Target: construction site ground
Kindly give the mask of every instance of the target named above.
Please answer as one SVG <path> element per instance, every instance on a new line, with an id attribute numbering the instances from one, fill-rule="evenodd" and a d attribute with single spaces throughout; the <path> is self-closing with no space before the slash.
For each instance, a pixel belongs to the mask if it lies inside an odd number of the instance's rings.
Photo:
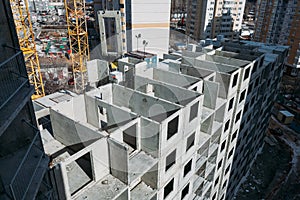
<path id="1" fill-rule="evenodd" d="M 300 199 L 300 134 L 293 131 L 287 126 L 282 124 L 274 117 L 272 117 L 269 129 L 274 131 L 269 132 L 265 140 L 265 144 L 261 152 L 252 166 L 246 179 L 241 186 L 235 198 L 235 199 L 240 200 L 296 200 Z"/>

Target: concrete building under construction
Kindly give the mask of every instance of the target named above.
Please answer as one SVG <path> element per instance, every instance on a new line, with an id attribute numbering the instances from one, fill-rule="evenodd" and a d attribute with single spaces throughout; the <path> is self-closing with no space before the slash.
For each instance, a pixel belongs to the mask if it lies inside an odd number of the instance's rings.
<path id="1" fill-rule="evenodd" d="M 68 91 L 61 91 L 35 100 L 33 104 L 30 98 L 34 91 L 28 80 L 23 55 L 19 49 L 17 37 L 8 0 L 0 2 L 0 15 L 4 22 L 0 24 L 0 88 L 0 199 L 93 199 L 137 200 L 144 199 L 158 200 L 189 199 L 231 199 L 245 176 L 263 143 L 264 136 L 283 70 L 283 64 L 288 53 L 288 46 L 273 46 L 252 42 L 225 43 L 218 49 L 200 47 L 193 45 L 181 54 L 164 54 L 162 59 L 158 60 L 156 54 L 136 51 L 129 53 L 117 61 L 117 71 L 110 71 L 108 62 L 101 60 L 90 61 L 87 65 L 89 84 L 84 94 L 78 95 Z"/>
<path id="2" fill-rule="evenodd" d="M 35 103 L 36 112 L 45 151 L 50 157 L 49 172 L 52 182 L 55 199 L 222 199 L 231 199 L 242 178 L 246 174 L 263 143 L 264 134 L 267 128 L 271 107 L 276 96 L 276 92 L 283 69 L 282 64 L 289 48 L 282 46 L 268 46 L 258 43 L 245 42 L 241 43 L 226 43 L 220 48 L 215 50 L 207 48 L 197 51 L 187 51 L 180 54 L 165 54 L 163 60 L 159 62 L 149 56 L 150 61 L 131 56 L 118 59 L 118 71 L 109 76 L 114 83 L 108 83 L 94 88 L 80 96 L 68 93 L 58 93 L 38 99 Z M 94 66 L 92 75 L 102 73 L 98 77 L 105 76 L 108 63 L 99 60 L 90 62 Z M 90 79 L 90 86 L 98 86 L 97 75 Z"/>

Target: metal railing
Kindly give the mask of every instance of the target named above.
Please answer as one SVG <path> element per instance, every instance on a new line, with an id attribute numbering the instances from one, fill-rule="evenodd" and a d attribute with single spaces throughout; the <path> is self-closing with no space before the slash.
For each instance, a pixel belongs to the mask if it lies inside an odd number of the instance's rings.
<path id="1" fill-rule="evenodd" d="M 26 72 L 26 67 L 25 65 L 23 56 L 22 51 L 18 51 L 18 52 L 0 64 L 0 109 L 7 104 L 7 102 L 11 100 L 13 96 L 19 92 L 24 86 L 30 87 Z"/>
<path id="2" fill-rule="evenodd" d="M 27 192 L 36 174 L 42 160 L 44 153 L 40 148 L 39 146 L 34 143 L 38 142 L 38 141 L 40 133 L 37 131 L 35 136 L 32 141 L 27 150 L 10 183 L 9 186 L 11 194 L 14 200 L 19 200 L 24 199 Z"/>

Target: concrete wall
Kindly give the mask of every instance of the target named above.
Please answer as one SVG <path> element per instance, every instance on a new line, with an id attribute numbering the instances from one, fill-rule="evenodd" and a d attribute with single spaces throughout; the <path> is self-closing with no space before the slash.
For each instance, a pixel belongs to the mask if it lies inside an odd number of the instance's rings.
<path id="1" fill-rule="evenodd" d="M 177 55 L 168 54 L 164 54 L 163 57 L 164 61 L 166 59 L 176 60 L 181 58 L 181 56 Z"/>
<path id="2" fill-rule="evenodd" d="M 111 139 L 108 139 L 109 154 L 109 158 L 110 168 L 111 174 L 126 184 L 130 183 L 129 182 L 128 171 L 128 155 L 129 157 L 126 146 L 123 146 L 117 142 L 113 139 L 109 138 Z"/>
<path id="3" fill-rule="evenodd" d="M 68 174 L 68 166 L 84 156 L 89 152 L 91 158 L 90 162 L 92 170 L 92 180 L 96 181 L 100 180 L 109 174 L 109 158 L 107 138 L 102 138 L 104 139 L 99 140 L 79 151 L 67 158 L 63 161 L 56 165 L 53 171 L 55 173 L 53 178 L 57 181 L 54 181 L 57 186 L 56 188 L 60 199 L 71 199 L 71 193 L 70 188 L 73 183 L 69 181 L 73 180 L 75 179 L 69 179 Z"/>
<path id="4" fill-rule="evenodd" d="M 148 68 L 146 62 L 142 62 L 144 63 L 140 63 L 136 65 L 135 70 L 135 75 L 142 76 L 148 78 L 153 78 L 154 76 L 154 69 L 152 68 Z"/>
<path id="5" fill-rule="evenodd" d="M 159 124 L 155 122 L 148 119 L 142 117 L 140 126 L 141 128 L 141 149 L 154 157 L 158 157 L 159 142 L 160 138 L 160 133 L 159 135 L 160 128 Z"/>
<path id="6" fill-rule="evenodd" d="M 180 67 L 181 67 L 180 63 L 170 62 L 169 62 L 168 66 L 169 64 L 169 71 L 175 72 L 176 73 L 180 73 Z"/>
<path id="7" fill-rule="evenodd" d="M 112 92 L 112 84 L 107 84 L 103 86 L 102 86 L 99 88 L 86 93 L 86 95 L 93 97 L 95 97 L 103 100 L 111 104 L 112 104 L 112 97 L 113 99 Z"/>
<path id="8" fill-rule="evenodd" d="M 95 83 L 105 78 L 109 75 L 109 71 L 108 62 L 106 61 L 96 59 L 94 60 L 89 61 L 88 60 L 87 65 L 88 81 L 91 83 Z"/>
<path id="9" fill-rule="evenodd" d="M 126 122 L 126 124 L 123 123 L 121 126 L 121 124 L 117 126 L 114 131 L 110 133 L 110 138 L 114 139 L 114 140 L 119 142 L 120 143 L 130 145 L 124 141 L 124 139 L 123 134 L 125 130 L 135 125 L 135 130 L 136 135 L 129 134 L 131 135 L 129 136 L 135 136 L 136 148 L 136 149 L 138 152 L 141 148 L 141 141 L 140 132 L 141 132 L 139 124 L 140 124 L 139 119 L 138 117 L 137 119 L 136 119 Z"/>
<path id="10" fill-rule="evenodd" d="M 208 81 L 204 81 L 204 89 L 203 87 L 204 98 L 203 105 L 209 108 L 214 109 L 215 109 L 218 95 L 219 93 L 219 83 Z"/>
<path id="11" fill-rule="evenodd" d="M 110 126 L 120 124 L 133 119 L 137 117 L 137 116 L 132 113 L 130 113 L 110 104 L 107 103 L 101 100 L 88 95 L 85 95 L 86 106 L 87 118 L 87 122 L 91 124 L 96 127 L 100 128 L 99 125 L 99 106 L 105 109 L 106 111 L 106 119 L 107 126 Z"/>
<path id="12" fill-rule="evenodd" d="M 118 106 L 123 106 L 131 109 L 131 111 L 143 116 L 152 118 L 150 117 L 161 115 L 161 116 L 159 120 L 160 121 L 166 118 L 172 113 L 179 109 L 180 107 L 174 104 L 171 104 L 153 97 L 140 93 L 134 91 L 120 86 L 118 85 L 113 85 L 113 103 Z"/>
<path id="13" fill-rule="evenodd" d="M 70 146 L 80 144 L 94 139 L 98 139 L 102 137 L 103 137 L 100 133 L 96 128 L 93 130 L 78 122 L 73 120 L 58 112 L 52 109 L 50 111 L 50 116 L 53 130 L 55 139 L 57 140 L 66 146 Z"/>
<path id="14" fill-rule="evenodd" d="M 54 110 L 58 112 L 65 114 L 63 115 L 74 120 L 75 121 L 87 122 L 85 107 L 84 96 L 78 96 L 73 98 L 70 101 L 62 102 L 52 107 L 52 110 Z"/>
<path id="15" fill-rule="evenodd" d="M 143 175 L 141 179 L 142 179 L 142 181 L 146 183 L 148 185 L 154 189 L 157 189 L 158 179 L 158 166 L 157 164 L 151 168 L 148 172 Z"/>
<path id="16" fill-rule="evenodd" d="M 216 76 L 216 82 L 220 83 L 219 91 L 219 95 L 218 95 L 219 97 L 227 99 L 228 97 L 228 92 L 231 81 L 231 79 L 230 75 L 222 73 L 217 73 Z"/>
<path id="17" fill-rule="evenodd" d="M 135 89 L 142 92 L 147 93 L 147 85 L 149 84 L 153 86 L 154 96 L 160 98 L 167 100 L 171 102 L 178 103 L 185 106 L 188 102 L 195 98 L 199 96 L 200 94 L 174 86 L 161 83 L 154 80 L 144 78 L 136 76 L 135 79 Z"/>
<path id="18" fill-rule="evenodd" d="M 191 85 L 201 80 L 198 79 L 193 77 L 185 76 L 176 73 L 172 73 L 170 72 L 157 69 L 154 69 L 154 74 L 153 79 L 171 84 L 178 86 L 184 87 L 186 88 Z"/>

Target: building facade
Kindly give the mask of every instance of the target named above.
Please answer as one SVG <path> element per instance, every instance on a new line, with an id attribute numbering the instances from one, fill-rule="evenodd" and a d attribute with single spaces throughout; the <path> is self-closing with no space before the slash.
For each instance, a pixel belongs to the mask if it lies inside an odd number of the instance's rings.
<path id="1" fill-rule="evenodd" d="M 265 45 L 261 43 L 258 52 L 263 53 L 260 60 L 253 65 L 247 89 L 241 91 L 240 95 L 237 100 L 239 102 L 244 101 L 243 115 L 240 120 L 241 120 L 237 136 L 233 133 L 230 140 L 237 140 L 235 147 L 235 151 L 231 165 L 231 170 L 227 190 L 226 199 L 232 199 L 238 190 L 240 185 L 244 179 L 255 160 L 258 153 L 263 146 L 265 134 L 269 124 L 269 120 L 271 116 L 271 110 L 276 99 L 284 69 L 284 65 L 288 52 L 288 46 L 273 46 Z M 231 44 L 226 47 L 227 51 L 236 52 L 238 51 L 247 54 L 255 49 L 258 43 L 248 41 L 246 46 L 238 44 Z M 247 56 L 246 60 L 251 60 L 251 56 Z"/>
<path id="2" fill-rule="evenodd" d="M 42 181 L 47 170 L 49 160 L 44 151 L 39 130 L 37 126 L 36 120 L 32 103 L 31 96 L 34 92 L 33 86 L 31 86 L 27 77 L 27 72 L 22 51 L 19 48 L 19 42 L 15 28 L 9 1 L 5 0 L 0 2 L 0 16 L 1 20 L 0 27 L 0 84 L 1 91 L 0 96 L 0 188 L 0 199 L 34 199 L 42 185 Z"/>
<path id="3" fill-rule="evenodd" d="M 300 17 L 300 2 L 296 0 L 280 1 L 273 1 L 267 0 L 265 1 L 258 1 L 258 10 L 257 15 L 256 26 L 254 36 L 254 40 L 256 41 L 273 44 L 287 45 L 291 48 L 288 56 L 287 63 L 291 66 L 296 67 L 300 67 L 300 27 L 299 23 Z"/>
<path id="4" fill-rule="evenodd" d="M 268 46 L 258 43 L 242 42 L 244 43 L 226 43 L 217 50 L 196 48 L 192 51 L 186 51 L 181 54 L 165 54 L 161 63 L 150 59 L 146 61 L 131 56 L 118 59 L 118 71 L 124 77 L 115 83 L 109 83 L 93 89 L 80 96 L 72 96 L 60 93 L 38 99 L 35 103 L 41 108 L 36 112 L 38 120 L 47 116 L 51 121 L 51 128 L 40 127 L 46 153 L 51 156 L 50 172 L 53 182 L 56 198 L 61 199 L 179 199 L 231 199 L 239 185 L 242 177 L 250 168 L 251 164 L 262 145 L 269 118 L 272 105 L 283 69 L 282 64 L 287 53 L 287 47 L 279 46 Z M 105 61 L 93 62 L 95 74 L 100 72 L 102 67 L 107 68 Z"/>
<path id="5" fill-rule="evenodd" d="M 225 38 L 232 39 L 239 37 L 239 32 L 241 29 L 244 11 L 246 0 L 204 0 L 206 1 L 198 0 L 188 0 L 188 13 L 187 22 L 186 33 L 194 39 L 197 40 L 209 38 L 214 38 L 218 35 L 224 35 Z"/>

